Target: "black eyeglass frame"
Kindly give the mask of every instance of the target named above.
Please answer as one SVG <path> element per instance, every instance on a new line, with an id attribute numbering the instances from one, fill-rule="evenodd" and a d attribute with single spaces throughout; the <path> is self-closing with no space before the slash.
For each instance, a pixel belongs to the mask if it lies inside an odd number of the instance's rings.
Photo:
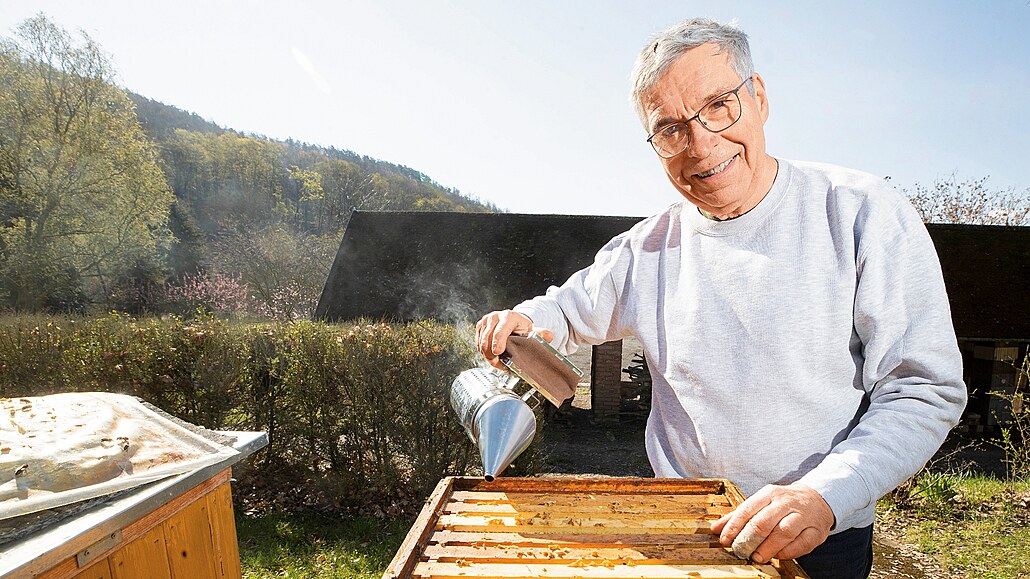
<path id="1" fill-rule="evenodd" d="M 753 75 L 745 79 L 734 89 L 721 94 L 709 100 L 701 107 L 695 115 L 683 121 L 678 121 L 665 124 L 660 127 L 646 139 L 656 153 L 661 157 L 667 159 L 675 157 L 686 150 L 687 145 L 675 153 L 666 156 L 653 141 L 654 136 L 671 126 L 681 125 L 686 129 L 691 121 L 696 120 L 704 128 L 710 132 L 717 133 L 724 131 L 735 125 L 743 115 L 743 107 L 740 103 L 740 98 L 738 93 L 741 88 L 753 79 Z M 740 107 L 740 113 L 735 120 L 725 127 L 717 130 L 710 128 L 699 115 L 713 103 L 726 98 L 727 96 L 732 94 L 736 98 Z M 689 145 L 689 135 L 687 141 Z"/>

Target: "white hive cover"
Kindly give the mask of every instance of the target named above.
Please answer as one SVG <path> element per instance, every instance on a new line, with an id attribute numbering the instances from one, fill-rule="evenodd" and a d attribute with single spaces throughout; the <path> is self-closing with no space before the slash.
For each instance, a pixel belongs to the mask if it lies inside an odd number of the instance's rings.
<path id="1" fill-rule="evenodd" d="M 131 396 L 107 393 L 64 393 L 40 397 L 0 398 L 0 520 L 99 497 L 226 460 L 237 453 L 234 449 L 207 439 L 183 427 Z"/>

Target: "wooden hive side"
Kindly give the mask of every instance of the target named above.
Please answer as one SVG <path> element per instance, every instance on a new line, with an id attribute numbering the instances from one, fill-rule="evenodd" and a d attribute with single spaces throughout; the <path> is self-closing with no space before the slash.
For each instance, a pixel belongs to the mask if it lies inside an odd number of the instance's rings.
<path id="1" fill-rule="evenodd" d="M 398 550 L 395 556 L 384 572 L 383 579 L 393 579 L 410 577 L 421 554 L 434 530 L 439 513 L 450 495 L 455 481 L 458 477 L 446 477 L 440 481 L 426 502 Z"/>
<path id="2" fill-rule="evenodd" d="M 156 509 L 147 513 L 120 530 L 117 542 L 101 542 L 100 550 L 80 568 L 78 557 L 72 556 L 53 563 L 50 553 L 40 558 L 37 565 L 49 567 L 41 573 L 28 572 L 28 576 L 44 579 L 159 579 L 171 577 L 213 577 L 217 579 L 239 579 L 241 574 L 230 487 L 231 470 L 227 468 Z M 96 539 L 91 533 L 75 539 L 74 545 L 90 548 Z"/>

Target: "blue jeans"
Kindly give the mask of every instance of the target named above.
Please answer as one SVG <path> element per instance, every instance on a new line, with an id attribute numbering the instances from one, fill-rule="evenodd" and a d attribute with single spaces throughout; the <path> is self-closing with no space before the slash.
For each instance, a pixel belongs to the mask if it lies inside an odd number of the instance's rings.
<path id="1" fill-rule="evenodd" d="M 866 579 L 871 571 L 873 558 L 872 542 L 873 525 L 862 528 L 854 528 L 829 536 L 825 542 L 807 555 L 798 558 L 797 561 L 812 579 Z"/>

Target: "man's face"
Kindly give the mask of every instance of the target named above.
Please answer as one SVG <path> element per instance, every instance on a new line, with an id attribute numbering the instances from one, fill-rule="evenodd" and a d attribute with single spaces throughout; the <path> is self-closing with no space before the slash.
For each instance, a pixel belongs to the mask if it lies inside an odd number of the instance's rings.
<path id="1" fill-rule="evenodd" d="M 768 104 L 762 78 L 756 74 L 753 78 L 755 94 L 751 96 L 747 84 L 738 91 L 742 114 L 735 124 L 720 133 L 709 132 L 695 119 L 688 124 L 690 143 L 684 151 L 669 159 L 661 159 L 668 178 L 686 199 L 701 209 L 723 219 L 741 215 L 756 206 L 770 189 L 776 173 L 776 161 L 765 152 L 764 124 L 768 117 Z M 690 118 L 712 99 L 734 89 L 742 82 L 731 65 L 728 52 L 719 53 L 718 45 L 708 43 L 689 50 L 674 62 L 644 98 L 649 135 L 665 124 Z"/>

